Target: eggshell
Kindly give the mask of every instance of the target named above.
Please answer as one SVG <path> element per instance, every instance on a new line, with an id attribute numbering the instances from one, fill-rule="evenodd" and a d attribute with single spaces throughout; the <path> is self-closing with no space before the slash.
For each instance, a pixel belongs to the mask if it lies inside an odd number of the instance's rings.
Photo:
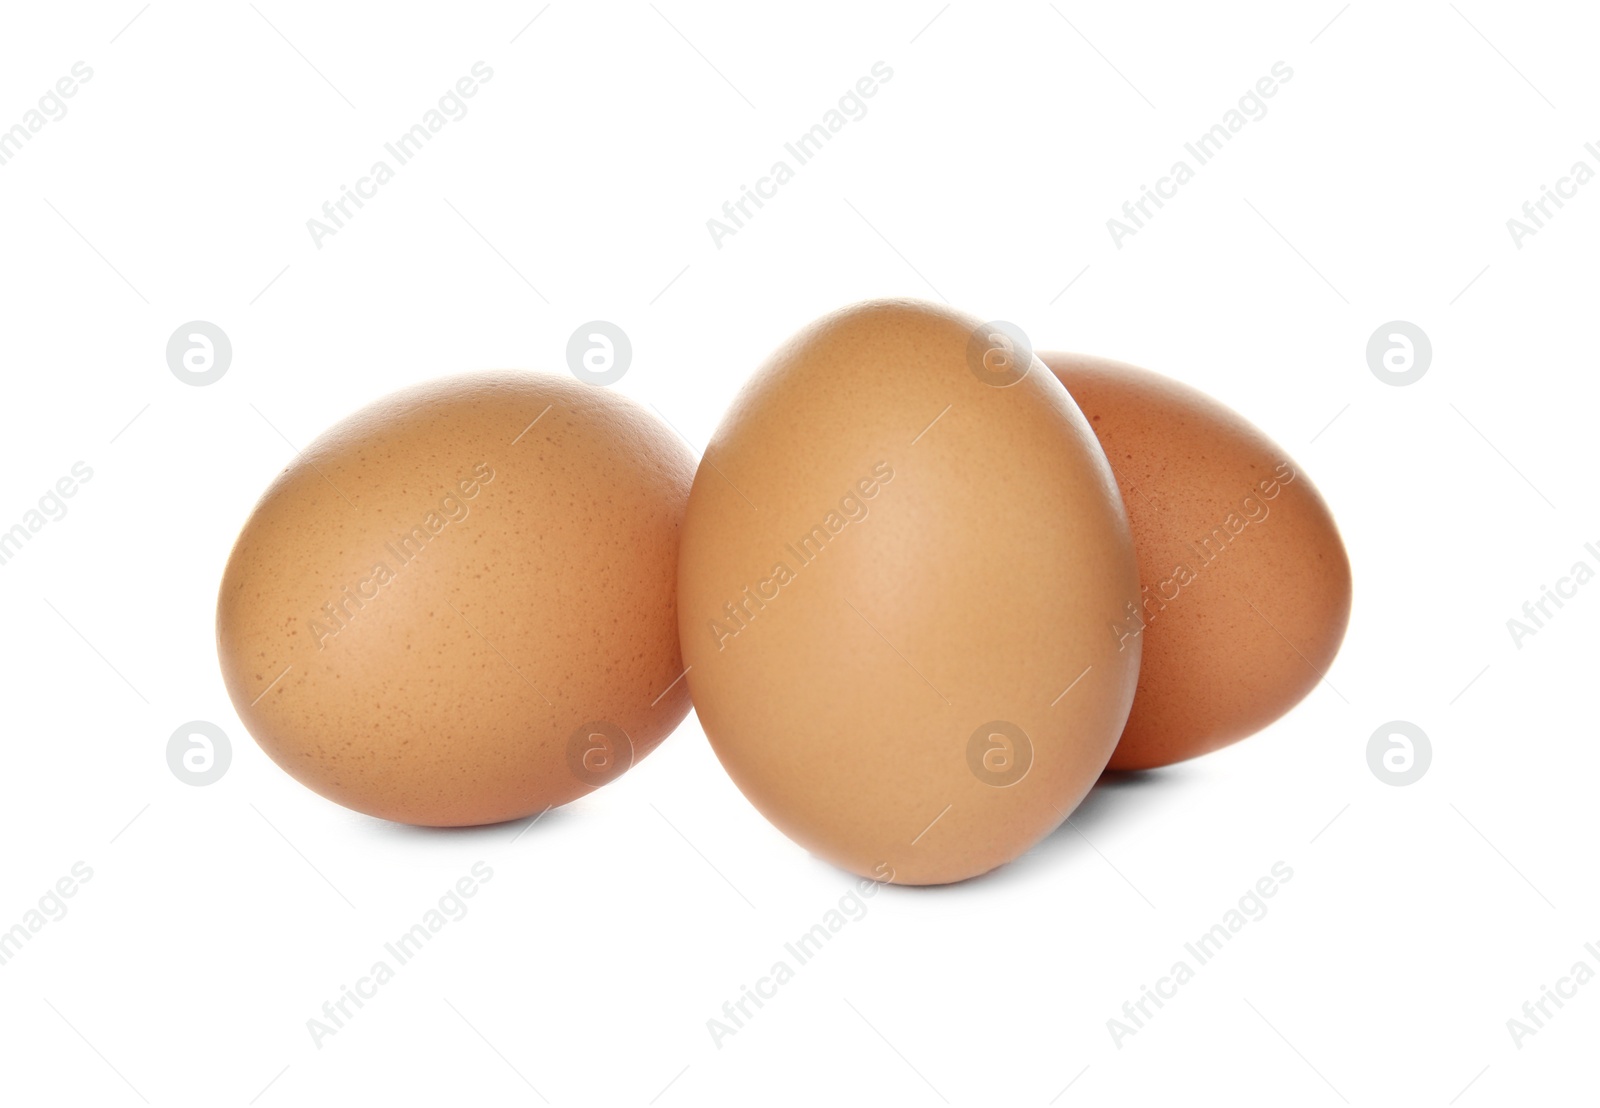
<path id="1" fill-rule="evenodd" d="M 279 765 L 316 792 L 363 813 L 408 823 L 443 826 L 489 823 L 523 817 L 572 800 L 613 778 L 657 745 L 688 712 L 674 615 L 677 541 L 694 462 L 684 445 L 653 415 L 615 393 L 558 376 L 486 373 L 447 379 L 394 394 L 349 417 L 316 440 L 273 482 L 243 527 L 223 575 L 217 613 L 219 658 L 228 692 L 251 734 Z"/>
<path id="2" fill-rule="evenodd" d="M 1087 355 L 1042 352 L 1039 356 L 1065 384 L 1084 412 L 1111 462 L 1130 519 L 1143 584 L 1140 603 L 1114 633 L 1143 639 L 1143 658 L 1133 710 L 1109 767 L 1116 769 L 1147 769 L 1202 755 L 1255 733 L 1287 712 L 1313 689 L 1334 659 L 1346 629 L 1351 605 L 1351 568 L 1333 516 L 1308 476 L 1282 449 L 1238 414 L 1197 390 L 1150 371 Z"/>
<path id="3" fill-rule="evenodd" d="M 1106 629 L 1138 592 L 1136 565 L 1124 513 L 1103 455 L 1069 395 L 1037 359 L 1009 386 L 986 383 L 971 356 L 980 321 L 942 307 L 913 301 L 878 301 L 847 308 L 813 323 L 776 351 L 740 394 L 708 446 L 692 488 L 680 552 L 679 618 L 688 677 L 700 721 L 724 767 L 751 802 L 781 830 L 817 855 L 863 876 L 909 884 L 948 883 L 983 873 L 1024 853 L 1066 817 L 1101 773 L 1125 720 L 1137 675 L 1138 643 L 1121 650 Z"/>

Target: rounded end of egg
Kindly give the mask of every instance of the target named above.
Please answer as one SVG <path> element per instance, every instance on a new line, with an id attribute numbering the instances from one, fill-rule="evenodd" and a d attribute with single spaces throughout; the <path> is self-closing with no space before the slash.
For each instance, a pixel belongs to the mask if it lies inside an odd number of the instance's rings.
<path id="1" fill-rule="evenodd" d="M 1330 509 L 1302 467 L 1247 419 L 1197 389 L 1148 370 L 1089 355 L 1049 352 L 1040 355 L 1082 408 L 1111 465 L 1129 517 L 1140 571 L 1140 602 L 1135 626 L 1145 648 L 1132 711 L 1108 768 L 1133 771 L 1167 765 L 1216 750 L 1257 732 L 1291 710 L 1322 681 L 1343 640 L 1351 609 L 1352 588 L 1349 558 Z"/>

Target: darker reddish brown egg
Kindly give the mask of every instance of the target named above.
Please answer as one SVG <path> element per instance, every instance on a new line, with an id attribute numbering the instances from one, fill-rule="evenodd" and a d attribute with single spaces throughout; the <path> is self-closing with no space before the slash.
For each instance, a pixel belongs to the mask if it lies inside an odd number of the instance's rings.
<path id="1" fill-rule="evenodd" d="M 1109 768 L 1143 770 L 1203 754 L 1254 734 L 1287 712 L 1313 689 L 1334 659 L 1346 630 L 1351 604 L 1351 569 L 1336 523 L 1308 475 L 1283 450 L 1237 413 L 1191 387 L 1143 369 L 1087 355 L 1045 352 L 1039 356 L 1068 388 L 1107 453 L 1127 510 L 1140 570 L 1141 599 L 1112 634 L 1142 640 L 1143 656 L 1133 708 Z"/>

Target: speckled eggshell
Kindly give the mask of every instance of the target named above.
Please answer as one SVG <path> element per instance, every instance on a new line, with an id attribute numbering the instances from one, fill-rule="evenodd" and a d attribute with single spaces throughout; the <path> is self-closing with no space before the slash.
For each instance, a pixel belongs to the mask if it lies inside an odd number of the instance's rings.
<path id="1" fill-rule="evenodd" d="M 810 325 L 777 350 L 741 392 L 707 448 L 692 489 L 680 553 L 678 618 L 698 720 L 732 779 L 761 813 L 813 854 L 865 877 L 907 884 L 943 884 L 978 875 L 1020 856 L 1063 821 L 1101 773 L 1126 718 L 1137 673 L 1138 646 L 1120 651 L 1106 628 L 1139 589 L 1130 533 L 1110 471 L 1083 417 L 1059 382 L 1034 359 L 1021 379 L 1002 388 L 980 379 L 969 354 L 980 321 L 934 304 L 880 300 L 843 309 Z"/>
<path id="2" fill-rule="evenodd" d="M 1307 474 L 1277 445 L 1237 413 L 1197 390 L 1147 370 L 1088 355 L 1043 352 L 1039 356 L 1061 379 L 1083 410 L 1110 460 L 1129 515 L 1143 583 L 1139 604 L 1115 633 L 1143 638 L 1143 659 L 1133 709 L 1109 768 L 1133 770 L 1160 766 L 1204 754 L 1253 734 L 1286 713 L 1313 689 L 1332 662 L 1346 630 L 1351 604 L 1351 569 L 1335 520 Z"/>
<path id="3" fill-rule="evenodd" d="M 567 802 L 612 779 L 657 745 L 688 712 L 675 619 L 676 547 L 695 462 L 682 443 L 652 414 L 615 393 L 562 377 L 498 372 L 449 378 L 394 394 L 349 417 L 316 440 L 272 483 L 244 525 L 223 574 L 216 621 L 224 681 L 239 715 L 264 750 L 297 780 L 340 804 L 385 819 L 438 827 L 518 819 Z"/>

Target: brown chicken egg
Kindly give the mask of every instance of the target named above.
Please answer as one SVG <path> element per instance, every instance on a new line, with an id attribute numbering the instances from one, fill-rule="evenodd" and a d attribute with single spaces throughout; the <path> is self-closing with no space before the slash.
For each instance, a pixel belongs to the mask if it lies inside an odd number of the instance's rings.
<path id="1" fill-rule="evenodd" d="M 939 884 L 975 876 L 1018 857 L 1063 821 L 1099 776 L 1124 725 L 1137 676 L 1140 642 L 1117 640 L 1108 629 L 1138 596 L 1137 568 L 1124 511 L 1104 456 L 1066 389 L 1027 351 L 1013 363 L 1010 341 L 967 316 L 937 305 L 897 300 L 861 303 L 812 323 L 778 349 L 741 392 L 708 446 L 690 495 L 680 552 L 678 612 L 687 674 L 700 722 L 722 764 L 749 800 L 782 831 L 818 856 L 863 876 L 909 884 Z"/>
<path id="2" fill-rule="evenodd" d="M 345 419 L 308 446 L 267 489 L 239 534 L 223 576 L 216 615 L 219 656 L 227 690 L 248 729 L 271 758 L 305 785 L 340 804 L 385 819 L 434 826 L 483 824 L 523 817 L 572 800 L 609 781 L 657 745 L 688 712 L 675 618 L 677 540 L 695 463 L 683 444 L 654 416 L 616 393 L 563 377 L 500 372 L 451 378 L 396 393 Z"/>
<path id="3" fill-rule="evenodd" d="M 1195 389 L 1150 371 L 1085 354 L 1040 353 L 1083 410 L 1110 461 L 1130 519 L 1142 585 L 1138 604 L 1129 606 L 1113 633 L 1144 642 L 1134 706 L 1109 768 L 1131 770 L 1160 766 L 1204 754 L 1253 734 L 1286 713 L 1315 687 L 1335 657 L 1346 629 L 1351 605 L 1351 569 L 1336 523 L 1308 475 L 1283 450 L 1237 413 Z"/>

